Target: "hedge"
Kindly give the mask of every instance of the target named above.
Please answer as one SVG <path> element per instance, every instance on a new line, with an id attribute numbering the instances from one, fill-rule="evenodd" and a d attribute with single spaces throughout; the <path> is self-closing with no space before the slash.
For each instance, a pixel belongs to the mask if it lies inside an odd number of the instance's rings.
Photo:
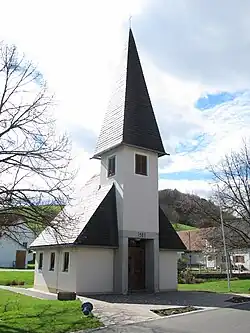
<path id="1" fill-rule="evenodd" d="M 193 272 L 196 278 L 201 279 L 225 279 L 227 278 L 227 274 L 225 273 L 195 273 Z M 234 273 L 233 272 L 232 277 L 237 277 L 239 279 L 250 279 L 250 273 Z"/>

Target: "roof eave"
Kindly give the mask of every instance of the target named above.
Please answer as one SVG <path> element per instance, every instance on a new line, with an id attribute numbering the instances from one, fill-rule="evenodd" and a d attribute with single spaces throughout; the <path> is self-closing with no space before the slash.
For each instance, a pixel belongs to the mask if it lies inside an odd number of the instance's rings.
<path id="1" fill-rule="evenodd" d="M 89 158 L 92 159 L 96 159 L 100 160 L 102 155 L 108 153 L 110 151 L 111 151 L 116 148 L 123 144 L 122 142 L 119 143 L 110 147 L 106 149 L 97 151 L 92 157 Z"/>

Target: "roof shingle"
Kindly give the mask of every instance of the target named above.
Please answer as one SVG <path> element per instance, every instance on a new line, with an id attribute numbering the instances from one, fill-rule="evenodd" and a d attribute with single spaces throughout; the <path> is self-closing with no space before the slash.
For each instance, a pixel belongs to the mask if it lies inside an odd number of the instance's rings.
<path id="1" fill-rule="evenodd" d="M 83 243 L 83 237 L 78 238 L 86 228 L 87 240 L 88 245 L 105 245 L 116 246 L 116 232 L 117 228 L 116 209 L 113 207 L 116 206 L 114 189 L 112 189 L 113 185 L 109 184 L 104 186 L 100 186 L 100 176 L 96 175 L 87 182 L 82 191 L 82 204 L 80 207 L 76 207 L 77 211 L 74 215 L 74 220 L 71 225 L 67 225 L 65 228 L 61 227 L 56 231 L 50 227 L 46 228 L 35 240 L 30 247 L 33 248 L 41 246 L 55 245 L 70 244 L 74 244 L 77 239 L 79 245 L 79 238 Z M 104 202 L 107 209 L 106 215 L 100 213 L 103 209 Z M 112 229 L 109 235 L 107 235 L 107 228 Z M 104 242 L 102 232 L 105 232 L 106 237 Z M 96 229 L 94 234 L 93 232 L 93 224 Z M 109 221 L 106 221 L 106 217 L 108 217 Z"/>
<path id="2" fill-rule="evenodd" d="M 159 205 L 159 247 L 160 249 L 173 250 L 179 250 L 183 251 L 186 250 L 186 247 L 179 236 L 175 230 L 167 217 Z"/>

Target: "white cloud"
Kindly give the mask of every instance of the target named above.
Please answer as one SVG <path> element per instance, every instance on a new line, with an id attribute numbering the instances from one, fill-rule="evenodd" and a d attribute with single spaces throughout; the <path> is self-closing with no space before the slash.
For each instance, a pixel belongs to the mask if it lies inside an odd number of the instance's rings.
<path id="1" fill-rule="evenodd" d="M 242 136 L 248 133 L 250 97 L 246 94 L 231 102 L 202 113 L 193 107 L 195 102 L 202 94 L 228 89 L 248 88 L 249 82 L 249 32 L 250 24 L 247 16 L 250 8 L 249 1 L 242 0 L 241 7 L 233 1 L 209 1 L 133 0 L 93 0 L 51 1 L 45 0 L 39 3 L 29 0 L 20 1 L 15 0 L 10 3 L 6 2 L 0 5 L 3 13 L 11 13 L 11 22 L 10 15 L 2 15 L 0 23 L 0 38 L 9 43 L 15 43 L 28 57 L 39 63 L 39 67 L 48 81 L 50 89 L 55 92 L 58 103 L 56 113 L 61 127 L 74 132 L 74 148 L 73 153 L 76 157 L 74 164 L 81 168 L 79 175 L 79 186 L 99 169 L 99 161 L 89 161 L 94 136 L 98 134 L 110 95 L 116 68 L 127 36 L 128 18 L 132 14 L 135 35 L 151 97 L 167 151 L 172 155 L 160 160 L 161 171 L 166 172 L 185 171 L 205 167 L 208 161 L 215 162 L 228 150 L 237 146 Z M 181 143 L 195 144 L 195 135 L 206 133 L 212 138 L 208 145 L 186 155 L 175 154 L 175 148 Z M 207 181 L 172 181 L 160 180 L 161 186 L 174 187 L 184 191 L 207 191 Z"/>
<path id="2" fill-rule="evenodd" d="M 250 84 L 249 75 L 249 55 L 250 51 L 249 36 L 250 22 L 248 18 L 248 14 L 250 9 L 250 4 L 248 0 L 243 0 L 239 3 L 232 0 L 212 0 L 208 1 L 204 0 L 181 0 L 177 1 L 173 0 L 158 0 L 151 3 L 146 9 L 143 16 L 139 17 L 139 24 L 143 28 L 147 41 L 144 43 L 152 46 L 148 49 L 155 62 L 163 70 L 183 80 L 190 80 L 218 89 L 238 89 Z"/>
<path id="3" fill-rule="evenodd" d="M 203 132 L 210 136 L 210 140 L 205 147 L 200 147 L 192 152 L 188 153 L 182 153 L 176 154 L 171 157 L 171 163 L 167 164 L 167 157 L 166 160 L 166 164 L 162 167 L 161 172 L 165 173 L 174 172 L 189 171 L 195 169 L 203 169 L 211 164 L 213 165 L 219 162 L 224 155 L 234 150 L 239 149 L 242 144 L 242 138 L 249 137 L 250 107 L 250 93 L 246 92 L 231 102 L 225 103 L 211 109 L 202 112 L 202 120 L 204 124 Z"/>

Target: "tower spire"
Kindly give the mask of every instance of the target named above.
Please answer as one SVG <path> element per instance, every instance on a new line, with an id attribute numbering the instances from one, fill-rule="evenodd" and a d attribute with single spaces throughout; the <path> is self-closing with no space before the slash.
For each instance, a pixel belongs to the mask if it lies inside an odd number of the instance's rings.
<path id="1" fill-rule="evenodd" d="M 166 155 L 156 120 L 149 95 L 142 69 L 134 37 L 131 28 L 129 30 L 129 38 L 127 52 L 125 61 L 124 70 L 120 79 L 117 83 L 117 85 L 104 118 L 103 124 L 100 133 L 93 158 L 100 158 L 102 154 L 122 144 L 144 149 L 158 153 L 158 156 Z"/>

